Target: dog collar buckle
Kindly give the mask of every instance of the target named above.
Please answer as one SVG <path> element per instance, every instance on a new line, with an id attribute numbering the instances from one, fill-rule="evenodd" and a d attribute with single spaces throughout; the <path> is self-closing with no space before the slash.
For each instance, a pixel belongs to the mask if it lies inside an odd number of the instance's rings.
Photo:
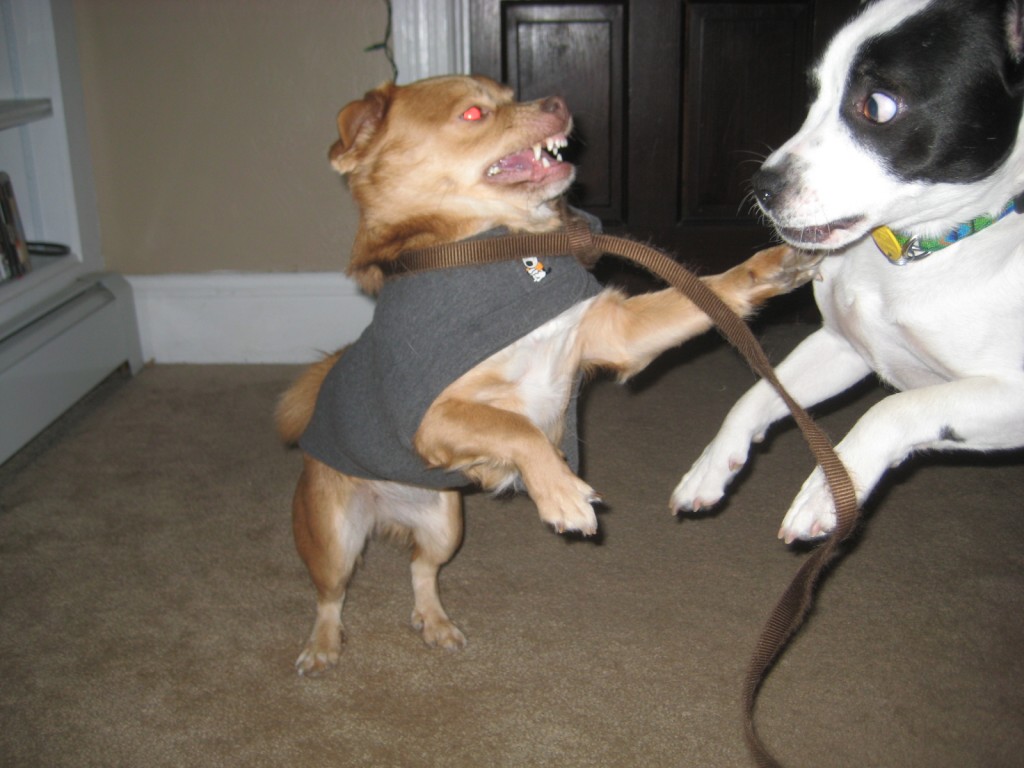
<path id="1" fill-rule="evenodd" d="M 919 238 L 915 236 L 907 238 L 901 238 L 887 226 L 881 226 L 872 231 L 871 235 L 876 245 L 879 249 L 893 265 L 901 266 L 907 263 L 921 259 L 927 256 L 928 252 L 921 247 Z"/>

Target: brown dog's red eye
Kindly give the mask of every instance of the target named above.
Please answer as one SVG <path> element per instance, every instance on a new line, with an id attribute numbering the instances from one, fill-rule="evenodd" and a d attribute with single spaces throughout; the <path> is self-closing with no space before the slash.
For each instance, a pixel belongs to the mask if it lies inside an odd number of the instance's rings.
<path id="1" fill-rule="evenodd" d="M 474 106 L 467 109 L 462 115 L 462 119 L 468 121 L 476 121 L 482 119 L 484 115 L 483 111 L 478 106 Z"/>

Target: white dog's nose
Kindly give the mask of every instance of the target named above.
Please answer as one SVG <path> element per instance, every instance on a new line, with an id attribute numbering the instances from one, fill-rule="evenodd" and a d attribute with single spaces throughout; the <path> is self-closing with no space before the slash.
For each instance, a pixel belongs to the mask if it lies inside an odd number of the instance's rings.
<path id="1" fill-rule="evenodd" d="M 785 183 L 783 174 L 776 170 L 762 167 L 752 178 L 752 186 L 755 197 L 759 205 L 767 212 L 773 208 L 784 189 Z"/>

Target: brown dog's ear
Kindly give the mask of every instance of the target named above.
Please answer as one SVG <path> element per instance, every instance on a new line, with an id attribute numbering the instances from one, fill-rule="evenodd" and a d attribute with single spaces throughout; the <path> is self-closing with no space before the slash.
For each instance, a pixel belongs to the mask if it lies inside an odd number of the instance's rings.
<path id="1" fill-rule="evenodd" d="M 388 110 L 395 87 L 391 82 L 365 94 L 364 99 L 347 104 L 338 114 L 337 119 L 339 138 L 329 149 L 329 158 L 333 167 L 341 174 L 349 173 L 356 168 L 358 163 L 357 150 L 366 145 L 380 126 Z"/>

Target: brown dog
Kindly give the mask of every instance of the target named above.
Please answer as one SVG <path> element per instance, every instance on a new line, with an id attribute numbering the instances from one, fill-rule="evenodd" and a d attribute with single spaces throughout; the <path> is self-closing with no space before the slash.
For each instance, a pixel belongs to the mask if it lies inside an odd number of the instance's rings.
<path id="1" fill-rule="evenodd" d="M 543 232 L 560 227 L 557 202 L 574 179 L 574 169 L 558 155 L 572 127 L 571 115 L 560 97 L 519 104 L 509 89 L 482 77 L 443 77 L 403 86 L 385 85 L 342 109 L 338 117 L 339 139 L 329 151 L 333 167 L 346 176 L 362 216 L 348 273 L 379 300 L 372 325 L 353 346 L 310 367 L 283 396 L 276 413 L 281 437 L 304 448 L 304 465 L 293 504 L 294 539 L 318 593 L 318 612 L 312 634 L 296 665 L 300 674 L 318 674 L 337 663 L 342 639 L 341 610 L 348 580 L 368 537 L 375 532 L 398 535 L 412 543 L 413 623 L 428 644 L 457 650 L 466 639 L 445 613 L 438 596 L 437 573 L 459 545 L 462 529 L 460 485 L 476 484 L 490 491 L 525 486 L 543 520 L 559 531 L 596 532 L 595 491 L 575 475 L 575 394 L 581 370 L 609 368 L 623 380 L 644 368 L 657 354 L 711 327 L 709 319 L 673 288 L 633 297 L 600 286 L 571 258 L 533 259 L 384 280 L 379 265 L 408 250 L 500 231 Z M 739 314 L 810 279 L 814 262 L 787 247 L 764 250 L 726 273 L 706 278 L 707 284 Z"/>

